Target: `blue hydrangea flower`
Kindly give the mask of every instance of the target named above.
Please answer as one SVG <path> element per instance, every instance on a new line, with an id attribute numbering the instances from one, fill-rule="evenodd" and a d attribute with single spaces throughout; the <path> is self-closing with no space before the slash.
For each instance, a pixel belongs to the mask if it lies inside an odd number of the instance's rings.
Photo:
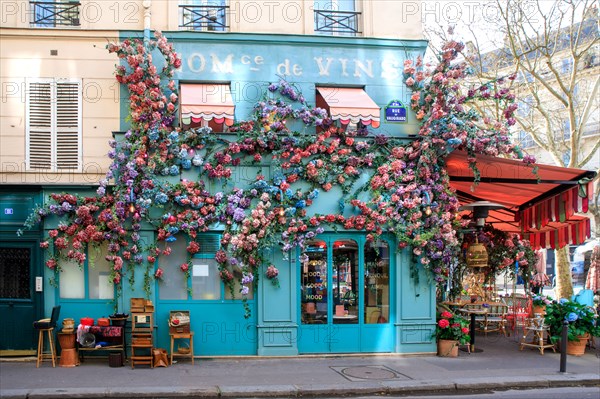
<path id="1" fill-rule="evenodd" d="M 169 170 L 169 174 L 172 176 L 178 175 L 180 172 L 178 167 L 174 165 L 172 166 L 171 166 Z"/>
<path id="2" fill-rule="evenodd" d="M 168 201 L 168 197 L 165 193 L 161 192 L 160 192 L 156 194 L 155 198 L 155 202 L 159 204 L 164 204 Z"/>
<path id="3" fill-rule="evenodd" d="M 572 312 L 565 316 L 565 320 L 569 322 L 573 322 L 575 321 L 579 318 L 577 314 L 573 312 Z"/>

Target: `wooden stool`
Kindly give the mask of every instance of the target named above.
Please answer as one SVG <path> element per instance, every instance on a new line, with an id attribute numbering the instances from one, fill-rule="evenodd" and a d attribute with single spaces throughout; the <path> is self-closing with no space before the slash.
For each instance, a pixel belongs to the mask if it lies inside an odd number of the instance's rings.
<path id="1" fill-rule="evenodd" d="M 173 357 L 187 357 L 191 358 L 192 364 L 194 364 L 194 353 L 193 340 L 194 332 L 192 331 L 187 333 L 169 333 L 170 337 L 170 363 L 173 364 Z M 174 353 L 174 341 L 177 339 L 189 339 L 190 344 L 189 349 L 189 353 Z"/>
<path id="2" fill-rule="evenodd" d="M 44 329 L 39 329 L 38 346 L 37 355 L 37 359 L 36 368 L 39 368 L 40 363 L 44 361 L 44 359 L 52 359 L 52 367 L 55 367 L 56 363 L 56 356 L 54 342 L 53 338 L 54 328 L 50 328 Z M 44 332 L 46 332 L 48 336 L 49 346 L 49 352 L 44 350 Z"/>

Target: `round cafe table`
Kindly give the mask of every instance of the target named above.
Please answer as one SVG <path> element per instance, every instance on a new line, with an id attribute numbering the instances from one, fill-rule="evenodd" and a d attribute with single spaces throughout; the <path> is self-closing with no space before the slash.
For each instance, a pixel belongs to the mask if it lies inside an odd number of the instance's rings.
<path id="1" fill-rule="evenodd" d="M 483 352 L 483 350 L 475 347 L 475 325 L 476 321 L 475 319 L 477 315 L 485 315 L 487 312 L 487 310 L 483 308 L 482 309 L 478 308 L 470 309 L 472 308 L 460 308 L 459 312 L 470 315 L 470 345 L 469 352 L 474 353 Z"/>

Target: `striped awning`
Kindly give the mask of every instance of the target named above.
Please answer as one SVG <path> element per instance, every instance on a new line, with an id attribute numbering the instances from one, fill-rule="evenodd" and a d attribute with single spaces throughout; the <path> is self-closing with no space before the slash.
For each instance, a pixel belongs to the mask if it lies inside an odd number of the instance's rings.
<path id="1" fill-rule="evenodd" d="M 228 127 L 234 124 L 234 105 L 228 84 L 182 84 L 180 88 L 181 106 L 181 120 L 184 125 L 188 125 L 192 123 L 198 123 L 202 121 L 209 121 L 213 120 L 217 123 L 225 123 Z"/>
<path id="2" fill-rule="evenodd" d="M 380 126 L 380 108 L 368 95 L 362 88 L 317 87 L 318 94 L 317 99 L 317 106 L 328 109 L 330 116 L 333 120 L 338 120 L 345 125 L 352 123 L 356 124 L 360 122 L 364 125 L 376 128 Z"/>
<path id="3" fill-rule="evenodd" d="M 529 239 L 535 248 L 559 248 L 569 244 L 581 244 L 590 236 L 590 220 L 585 214 L 588 210 L 588 205 L 593 195 L 592 180 L 596 172 L 550 165 L 536 164 L 537 172 L 530 166 L 525 165 L 522 161 L 481 155 L 477 155 L 477 166 L 481 174 L 479 183 L 475 186 L 473 173 L 469 166 L 468 155 L 462 151 L 453 151 L 446 159 L 446 165 L 450 180 L 450 184 L 456 191 L 461 203 L 466 204 L 476 201 L 485 200 L 504 205 L 505 209 L 491 210 L 485 222 L 500 230 L 518 233 Z"/>

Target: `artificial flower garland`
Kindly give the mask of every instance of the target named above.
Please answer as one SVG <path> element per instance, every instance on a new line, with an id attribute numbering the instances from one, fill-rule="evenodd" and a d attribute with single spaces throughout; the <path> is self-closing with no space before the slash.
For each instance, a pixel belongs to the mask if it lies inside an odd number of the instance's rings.
<path id="1" fill-rule="evenodd" d="M 445 46 L 438 66 L 430 74 L 419 59 L 405 62 L 404 81 L 412 89 L 411 106 L 421 124 L 418 138 L 408 144 L 397 138 L 370 135 L 366 129 L 344 131 L 336 127 L 324 109 L 310 107 L 294 86 L 283 80 L 270 86 L 264 98 L 256 106 L 251 120 L 240 122 L 231 128 L 237 137 L 216 134 L 208 128 L 183 130 L 174 126 L 178 101 L 177 86 L 172 77 L 181 60 L 162 34 L 156 31 L 154 41 L 129 40 L 106 46 L 124 62 L 116 70 L 117 80 L 129 89 L 131 127 L 120 144 L 112 140 L 109 156 L 113 161 L 94 198 L 55 193 L 48 204 L 35 210 L 26 223 L 27 228 L 51 214 L 61 216 L 63 221 L 41 245 L 51 251 L 46 265 L 57 273 L 61 270 L 57 254 L 84 264 L 86 247 L 106 243 L 108 250 L 106 258 L 112 265 L 111 279 L 120 290 L 122 276 L 129 270 L 131 285 L 134 268 L 145 265 L 146 292 L 149 296 L 149 275 L 161 278 L 163 271 L 156 268 L 158 256 L 167 256 L 171 250 L 167 245 L 162 251 L 155 244 L 143 248 L 138 231 L 143 220 L 156 227 L 158 241 L 173 242 L 180 233 L 187 235 L 189 260 L 199 250 L 198 235 L 220 225 L 223 230 L 217 256 L 222 281 L 233 290 L 233 267 L 241 270 L 240 292 L 245 299 L 264 260 L 265 249 L 281 246 L 285 254 L 329 228 L 364 231 L 369 242 L 384 234 L 394 234 L 400 248 L 411 247 L 414 258 L 412 274 L 416 279 L 419 266 L 426 269 L 435 283 L 444 284 L 460 248 L 455 231 L 460 224 L 456 219 L 459 202 L 449 186 L 449 178 L 445 168 L 445 156 L 456 148 L 467 150 L 472 168 L 476 169 L 476 154 L 519 156 L 518 149 L 510 142 L 508 131 L 516 105 L 506 85 L 510 79 L 474 88 L 465 83 L 469 73 L 465 63 L 453 63 L 462 49 L 462 44 L 451 42 Z M 239 165 L 269 162 L 273 173 L 270 178 L 259 174 L 251 187 L 208 192 L 205 181 L 223 181 L 223 187 L 231 187 L 232 170 Z M 341 187 L 340 213 L 308 215 L 307 208 L 318 201 L 319 193 Z M 470 104 L 491 99 L 505 108 L 503 121 L 493 120 L 478 113 Z M 198 172 L 198 179 L 171 184 L 161 176 L 180 176 L 183 169 Z M 288 128 L 292 120 L 300 121 L 315 134 L 293 131 Z M 266 268 L 266 276 L 277 283 L 278 269 Z M 164 66 L 159 72 L 153 59 L 158 53 L 164 58 Z M 368 182 L 355 188 L 362 173 L 369 173 Z M 189 278 L 189 266 L 187 262 L 179 268 Z M 352 215 L 344 216 L 345 206 L 352 206 Z M 310 188 L 302 189 L 298 182 L 309 182 Z M 159 217 L 154 216 L 154 209 L 163 209 Z M 131 222 L 131 229 L 124 229 L 126 220 Z"/>

